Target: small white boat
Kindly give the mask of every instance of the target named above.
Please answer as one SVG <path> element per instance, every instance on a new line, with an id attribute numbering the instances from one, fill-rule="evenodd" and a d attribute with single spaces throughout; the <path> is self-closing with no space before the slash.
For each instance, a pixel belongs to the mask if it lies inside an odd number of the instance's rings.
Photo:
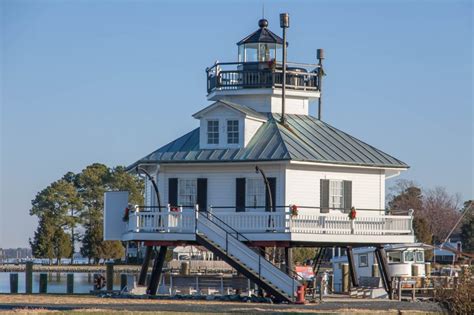
<path id="1" fill-rule="evenodd" d="M 384 246 L 385 251 L 388 264 L 389 277 L 404 276 L 425 276 L 425 264 L 424 250 L 433 248 L 431 246 L 420 243 L 411 243 L 409 244 L 397 244 Z M 359 279 L 379 277 L 380 272 L 375 254 L 375 247 L 362 247 L 353 249 L 354 261 L 357 276 Z M 343 283 L 342 268 L 342 264 L 348 264 L 348 256 L 336 256 L 331 259 L 333 270 L 333 280 L 334 292 L 342 292 L 342 281 Z M 379 287 L 382 287 L 382 282 L 379 280 Z"/>

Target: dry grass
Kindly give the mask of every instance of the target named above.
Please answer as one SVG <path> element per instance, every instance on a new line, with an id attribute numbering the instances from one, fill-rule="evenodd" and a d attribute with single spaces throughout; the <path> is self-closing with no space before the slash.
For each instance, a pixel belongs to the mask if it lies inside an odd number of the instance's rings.
<path id="1" fill-rule="evenodd" d="M 367 300 L 363 302 L 345 299 L 339 299 L 326 302 L 320 305 L 316 304 L 297 305 L 269 304 L 211 301 L 189 300 L 125 299 L 101 298 L 93 296 L 43 295 L 25 295 L 21 294 L 11 295 L 0 295 L 0 314 L 45 314 L 49 313 L 60 314 L 112 314 L 116 315 L 135 314 L 200 314 L 258 314 L 262 313 L 279 315 L 286 314 L 320 313 L 329 314 L 421 314 L 416 306 L 408 310 L 398 310 L 398 304 L 388 303 L 388 301 Z M 424 310 L 423 314 L 435 314 L 436 310 Z M 404 306 L 411 305 L 405 302 Z"/>

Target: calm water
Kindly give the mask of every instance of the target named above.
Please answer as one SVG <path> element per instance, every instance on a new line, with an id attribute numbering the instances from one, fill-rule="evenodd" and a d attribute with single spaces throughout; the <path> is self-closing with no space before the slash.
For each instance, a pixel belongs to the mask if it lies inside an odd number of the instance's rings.
<path id="1" fill-rule="evenodd" d="M 52 273 L 48 273 L 48 293 L 66 293 L 66 289 L 67 273 L 59 272 L 54 272 Z M 74 293 L 89 293 L 89 291 L 93 289 L 93 273 L 74 273 Z M 9 272 L 0 272 L 0 293 L 10 293 L 10 279 Z M 25 293 L 25 272 L 18 272 L 19 283 L 18 284 L 18 293 Z M 33 272 L 33 293 L 39 293 L 39 283 L 40 273 Z M 114 290 L 120 290 L 120 274 L 114 274 Z"/>

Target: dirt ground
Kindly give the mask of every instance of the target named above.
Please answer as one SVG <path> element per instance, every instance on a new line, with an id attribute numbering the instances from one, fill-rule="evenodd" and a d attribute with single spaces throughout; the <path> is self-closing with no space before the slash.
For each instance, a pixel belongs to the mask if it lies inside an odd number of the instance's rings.
<path id="1" fill-rule="evenodd" d="M 255 314 L 259 313 L 276 314 L 314 313 L 325 314 L 351 314 L 355 313 L 366 314 L 440 314 L 444 311 L 438 304 L 430 302 L 403 302 L 384 300 L 358 300 L 343 298 L 331 298 L 317 304 L 313 303 L 302 305 L 270 304 L 184 300 L 162 300 L 103 298 L 91 296 L 43 295 L 4 294 L 0 296 L 0 314 L 36 314 L 41 313 L 70 314 L 114 314 L 118 315 L 127 314 L 187 314 Z"/>

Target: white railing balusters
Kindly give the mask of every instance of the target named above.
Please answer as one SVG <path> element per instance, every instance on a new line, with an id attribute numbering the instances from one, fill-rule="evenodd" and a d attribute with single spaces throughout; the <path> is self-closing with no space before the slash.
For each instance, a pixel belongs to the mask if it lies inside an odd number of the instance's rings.
<path id="1" fill-rule="evenodd" d="M 301 214 L 293 216 L 288 212 L 224 212 L 214 211 L 213 215 L 241 233 L 265 233 L 269 231 L 312 234 L 351 234 L 351 221 L 346 214 Z M 172 212 L 169 207 L 161 212 L 130 212 L 127 230 L 129 232 L 154 232 L 189 233 L 194 231 L 195 220 L 192 211 L 180 209 Z M 379 215 L 381 216 L 357 216 L 354 222 L 354 234 L 359 235 L 412 235 L 412 216 Z"/>

